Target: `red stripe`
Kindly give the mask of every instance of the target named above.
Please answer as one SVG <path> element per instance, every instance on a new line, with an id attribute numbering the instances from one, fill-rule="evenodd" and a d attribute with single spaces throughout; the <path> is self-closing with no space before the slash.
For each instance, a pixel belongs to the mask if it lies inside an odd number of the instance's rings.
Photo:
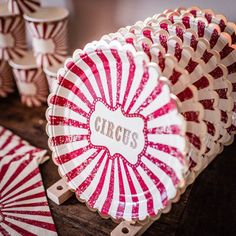
<path id="1" fill-rule="evenodd" d="M 190 143 L 199 150 L 201 149 L 201 141 L 198 136 L 192 133 L 186 132 L 186 134 Z"/>
<path id="2" fill-rule="evenodd" d="M 184 116 L 185 120 L 189 121 L 193 121 L 197 123 L 199 123 L 199 112 L 197 111 L 188 111 L 181 114 Z"/>
<path id="3" fill-rule="evenodd" d="M 35 202 L 37 203 L 33 203 L 19 204 L 14 204 L 11 206 L 6 206 L 5 204 L 4 209 L 16 208 L 19 207 L 31 207 L 29 208 L 40 206 L 48 206 L 48 203 L 46 202 Z"/>
<path id="4" fill-rule="evenodd" d="M 109 161 L 109 158 L 107 158 L 102 174 L 98 184 L 90 197 L 87 202 L 89 206 L 94 207 L 95 204 L 99 196 L 100 195 L 104 185 L 105 179 L 107 177 L 107 173 Z"/>
<path id="5" fill-rule="evenodd" d="M 51 216 L 51 215 L 50 211 L 40 211 L 36 210 L 38 211 L 34 211 L 22 210 L 23 211 L 19 210 L 4 210 L 4 213 L 10 213 L 19 214 L 28 215 L 32 215 L 47 216 Z"/>
<path id="6" fill-rule="evenodd" d="M 23 222 L 27 224 L 32 225 L 36 227 L 43 228 L 47 230 L 54 231 L 55 233 L 55 228 L 54 224 L 37 220 L 25 219 L 20 217 L 12 216 L 6 216 L 9 218 L 13 219 L 17 221 Z"/>
<path id="7" fill-rule="evenodd" d="M 153 98 L 154 100 L 162 91 L 163 83 L 160 81 L 153 89 L 153 91 L 151 93 L 145 100 L 141 105 L 135 112 L 137 113 L 141 113 L 143 109 L 144 110 L 147 106 L 148 107 L 149 104 L 153 102 Z"/>
<path id="8" fill-rule="evenodd" d="M 86 87 L 94 99 L 98 98 L 97 97 L 97 96 L 92 85 L 90 80 L 86 75 L 83 70 L 78 67 L 77 66 L 74 62 L 68 62 L 66 65 L 67 68 L 77 76 L 79 77 Z M 82 57 L 81 57 L 82 59 L 84 58 Z"/>
<path id="9" fill-rule="evenodd" d="M 89 145 L 84 147 L 83 147 L 70 152 L 59 156 L 55 158 L 55 161 L 59 164 L 61 165 L 69 161 L 74 159 L 75 158 L 79 156 L 85 152 L 92 147 Z"/>
<path id="10" fill-rule="evenodd" d="M 152 147 L 153 148 L 162 152 L 164 152 L 168 154 L 172 154 L 170 155 L 174 158 L 177 158 L 181 164 L 184 164 L 184 158 L 181 152 L 176 148 L 168 145 L 157 143 L 152 142 L 148 142 L 148 146 Z"/>
<path id="11" fill-rule="evenodd" d="M 117 157 L 118 172 L 119 184 L 119 204 L 117 210 L 116 215 L 118 219 L 123 217 L 125 206 L 125 193 L 123 180 L 121 167 L 120 164 L 121 159 Z"/>
<path id="12" fill-rule="evenodd" d="M 117 78 L 117 84 L 113 86 L 116 86 L 117 88 L 116 98 L 116 102 L 115 106 L 118 102 L 119 104 L 120 92 L 121 85 L 122 73 L 123 69 L 122 68 L 122 62 L 117 50 L 113 49 L 111 49 L 112 54 L 116 61 L 116 65 L 117 71 L 116 69 L 117 75 L 116 74 Z"/>
<path id="13" fill-rule="evenodd" d="M 142 162 L 141 161 L 141 166 L 146 173 L 150 178 L 159 192 L 160 192 L 161 199 L 163 206 L 166 206 L 168 203 L 168 198 L 166 189 L 164 185 L 160 180 L 150 169 L 151 168 L 149 168 Z M 151 196 L 150 192 L 150 189 L 145 189 L 145 191 L 148 191 Z M 153 206 L 152 207 L 153 209 Z"/>
<path id="14" fill-rule="evenodd" d="M 38 187 L 42 186 L 42 182 L 41 180 L 37 182 L 26 188 L 25 188 L 22 190 L 18 192 L 17 192 L 13 195 L 9 196 L 9 197 L 4 199 L 4 202 L 8 201 L 8 200 L 17 196 L 19 196 L 24 193 L 32 190 Z M 9 193 L 5 194 L 6 195 Z"/>
<path id="15" fill-rule="evenodd" d="M 137 196 L 137 192 L 135 188 L 135 186 L 132 179 L 126 164 L 124 164 L 125 174 L 126 172 L 127 178 L 129 185 L 130 192 L 132 196 L 133 205 L 132 206 L 132 218 L 138 218 L 139 216 L 139 198 Z"/>
<path id="16" fill-rule="evenodd" d="M 66 175 L 68 182 L 73 180 L 76 176 L 80 175 L 81 172 L 92 162 L 101 151 L 102 150 L 97 149 L 95 152 L 82 163 L 78 166 L 70 171 L 71 172 L 66 173 Z"/>
<path id="17" fill-rule="evenodd" d="M 149 121 L 157 118 L 169 113 L 171 111 L 176 109 L 176 105 L 175 100 L 171 99 L 169 102 L 157 110 L 147 116 L 147 118 Z"/>
<path id="18" fill-rule="evenodd" d="M 88 128 L 87 124 L 85 124 L 76 120 L 70 119 L 65 117 L 55 116 L 50 116 L 49 119 L 50 124 L 56 126 L 58 125 L 63 126 L 72 126 L 74 127 L 87 129 Z"/>
<path id="19" fill-rule="evenodd" d="M 181 131 L 178 125 L 169 125 L 171 126 L 157 127 L 153 128 L 148 130 L 148 133 L 151 134 L 181 134 Z"/>
<path id="20" fill-rule="evenodd" d="M 226 45 L 225 46 L 220 52 L 221 60 L 225 58 L 232 52 L 235 50 L 232 46 L 231 48 L 228 44 Z"/>
<path id="21" fill-rule="evenodd" d="M 5 218 L 4 223 L 17 232 L 22 235 L 33 236 L 38 236 L 35 234 L 31 233 L 28 231 L 22 228 L 21 228 L 18 226 L 14 224 L 9 222 L 8 222 Z M 8 234 L 7 234 L 8 236 L 10 235 Z"/>
<path id="22" fill-rule="evenodd" d="M 29 195 L 18 199 L 16 199 L 6 203 L 6 205 L 13 203 L 15 203 L 23 201 L 35 199 L 43 197 L 45 197 L 45 195 L 44 191 L 39 193 Z"/>
<path id="23" fill-rule="evenodd" d="M 155 215 L 154 208 L 153 198 L 150 192 L 150 190 L 144 181 L 143 182 L 143 177 L 138 173 L 137 169 L 134 169 L 134 172 L 137 179 L 143 191 L 143 193 L 147 201 L 147 210 L 150 216 L 154 216 Z M 141 162 L 140 166 L 143 168 L 143 166 Z M 146 167 L 144 171 L 146 172 Z"/>
<path id="24" fill-rule="evenodd" d="M 185 88 L 185 89 L 178 94 L 177 95 L 177 96 L 181 102 L 183 102 L 187 100 L 192 99 L 194 96 L 192 90 L 188 87 Z"/>
<path id="25" fill-rule="evenodd" d="M 1 192 L 3 192 L 11 183 L 15 179 L 20 176 L 21 173 L 25 171 L 26 166 L 28 166 L 30 161 L 29 159 L 24 161 L 23 161 L 15 171 L 5 184 L 6 185 L 2 186 Z M 36 168 L 33 170 L 27 175 L 19 182 L 11 188 L 18 189 L 21 185 L 26 183 L 27 182 L 31 179 L 38 174 L 39 174 L 39 170 L 40 169 Z M 2 194 L 2 197 L 6 196 L 11 190 L 8 190 L 6 193 Z"/>
<path id="26" fill-rule="evenodd" d="M 83 117 L 87 117 L 88 114 L 77 105 L 71 101 L 70 102 L 67 98 L 56 95 L 55 95 L 51 98 L 50 102 L 51 104 L 60 106 L 65 107 L 83 116 Z"/>
<path id="27" fill-rule="evenodd" d="M 122 106 L 125 107 L 125 104 L 127 100 L 131 87 L 132 83 L 134 79 L 135 69 L 136 71 L 136 66 L 135 64 L 131 53 L 127 52 L 127 54 L 129 62 L 129 73 L 127 81 L 126 88 L 124 95 L 124 97 L 123 101 Z"/>
<path id="28" fill-rule="evenodd" d="M 3 236 L 10 236 L 9 232 L 7 232 L 0 224 L 0 231 L 2 235 L 3 233 Z M 4 221 L 4 223 L 5 223 L 5 222 Z"/>
<path id="29" fill-rule="evenodd" d="M 224 74 L 222 69 L 218 66 L 214 69 L 214 70 L 209 73 L 214 79 L 216 79 L 222 77 Z"/>
<path id="30" fill-rule="evenodd" d="M 79 195 L 81 195 L 90 184 L 96 175 L 96 174 L 98 171 L 99 167 L 100 167 L 103 160 L 107 154 L 105 150 L 102 155 L 99 159 L 95 166 L 87 178 L 77 187 L 76 192 Z"/>
<path id="31" fill-rule="evenodd" d="M 213 48 L 216 44 L 217 43 L 220 36 L 217 30 L 215 29 L 214 29 L 210 39 L 209 41 L 210 43 L 210 47 Z"/>
<path id="32" fill-rule="evenodd" d="M 112 159 L 111 173 L 110 178 L 109 187 L 109 191 L 108 191 L 106 199 L 101 209 L 101 213 L 105 215 L 107 215 L 109 211 L 112 201 L 114 192 L 114 159 Z"/>
<path id="33" fill-rule="evenodd" d="M 192 84 L 196 86 L 198 90 L 200 90 L 206 88 L 210 85 L 209 82 L 208 78 L 204 76 L 202 77 Z"/>
<path id="34" fill-rule="evenodd" d="M 156 157 L 153 157 L 153 156 L 149 154 L 145 154 L 144 156 L 150 161 L 153 163 L 160 169 L 168 175 L 171 179 L 175 187 L 176 186 L 178 185 L 180 181 L 176 174 L 175 173 L 174 169 L 169 166 L 165 163 L 161 161 Z"/>
<path id="35" fill-rule="evenodd" d="M 51 139 L 52 143 L 55 147 L 56 146 L 68 143 L 72 143 L 78 141 L 85 140 L 89 139 L 89 136 L 87 135 L 59 135 L 55 137 L 52 137 Z"/>
<path id="36" fill-rule="evenodd" d="M 80 98 L 90 109 L 92 105 L 91 104 L 87 98 L 85 96 L 81 90 L 73 83 L 65 78 L 61 76 L 59 76 L 59 82 L 60 86 L 61 86 L 69 90 L 73 93 L 79 98 Z"/>
<path id="37" fill-rule="evenodd" d="M 139 97 L 143 90 L 146 86 L 147 83 L 149 79 L 149 74 L 147 69 L 146 67 L 142 77 L 141 82 L 140 80 L 139 86 L 136 91 L 135 94 L 132 99 L 126 112 L 129 113 L 132 108 Z M 159 79 L 157 78 L 156 78 L 157 80 Z"/>
<path id="38" fill-rule="evenodd" d="M 105 68 L 106 80 L 108 87 L 109 96 L 111 108 L 112 107 L 115 105 L 113 104 L 112 89 L 111 72 L 109 62 L 108 60 L 102 51 L 103 50 L 96 50 L 97 54 L 101 60 L 103 64 L 104 70 Z M 99 71 L 95 72 L 95 76 L 97 80 L 99 87 L 100 91 L 102 88 L 102 95 L 104 98 L 102 99 L 106 100 L 100 76 L 98 72 Z M 108 103 L 109 105 L 109 102 L 107 102 Z M 105 79 L 104 77 L 103 79 Z"/>

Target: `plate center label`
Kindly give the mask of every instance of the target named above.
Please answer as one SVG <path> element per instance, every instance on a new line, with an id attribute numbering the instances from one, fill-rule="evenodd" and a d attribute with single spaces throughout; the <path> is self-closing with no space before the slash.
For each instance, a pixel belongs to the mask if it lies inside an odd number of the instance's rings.
<path id="1" fill-rule="evenodd" d="M 91 132 L 90 140 L 93 145 L 107 148 L 109 150 L 111 157 L 117 154 L 123 156 L 128 162 L 132 164 L 136 164 L 138 160 L 138 156 L 144 148 L 145 143 L 144 126 L 144 120 L 140 117 L 134 114 L 126 114 L 122 111 L 120 106 L 116 107 L 116 109 L 111 109 L 100 101 L 97 101 L 95 105 L 94 110 L 91 115 L 89 123 Z"/>

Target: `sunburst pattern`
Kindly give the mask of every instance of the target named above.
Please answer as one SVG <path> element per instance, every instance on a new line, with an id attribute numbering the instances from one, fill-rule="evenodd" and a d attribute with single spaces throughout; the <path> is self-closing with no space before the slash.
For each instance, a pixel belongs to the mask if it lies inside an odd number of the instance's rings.
<path id="1" fill-rule="evenodd" d="M 46 67 L 50 66 L 64 62 L 64 61 L 68 54 L 67 45 L 67 19 L 62 19 L 64 20 L 53 22 L 47 22 L 43 23 L 31 22 L 29 20 L 28 24 L 33 40 L 34 50 L 37 64 L 40 66 Z M 42 45 L 44 46 L 39 47 L 39 44 Z"/>
<path id="2" fill-rule="evenodd" d="M 22 14 L 27 13 L 35 12 L 40 6 L 40 0 L 7 0 L 8 7 L 9 11 L 15 14 L 18 13 Z"/>
<path id="3" fill-rule="evenodd" d="M 43 185 L 39 170 L 37 161 L 28 155 L 25 155 L 12 162 L 13 161 L 5 163 L 9 156 L 6 156 L 2 159 L 0 159 L 1 172 L 0 181 L 0 229 L 1 235 L 7 236 L 8 235 L 57 235 L 45 194 Z"/>
<path id="4" fill-rule="evenodd" d="M 211 48 L 219 52 L 220 56 L 220 62 L 227 68 L 228 74 L 227 79 L 232 83 L 233 89 L 232 95 L 234 102 L 233 112 L 232 117 L 232 126 L 227 129 L 230 134 L 233 134 L 236 130 L 235 116 L 236 116 L 235 110 L 236 106 L 236 93 L 234 88 L 236 81 L 236 69 L 235 71 L 236 65 L 236 54 L 235 45 L 231 45 L 231 37 L 225 33 L 221 33 L 219 26 L 213 24 L 209 24 L 205 18 L 194 18 L 193 16 L 185 15 L 176 16 L 171 15 L 170 18 L 172 22 L 180 22 L 184 24 L 186 28 L 190 28 L 196 31 L 200 38 L 204 38 L 209 41 Z"/>
<path id="5" fill-rule="evenodd" d="M 91 208 L 95 208 L 105 217 L 110 216 L 116 219 L 128 219 L 142 220 L 148 217 L 155 217 L 164 208 L 168 205 L 177 192 L 177 187 L 183 184 L 183 174 L 186 170 L 184 153 L 186 147 L 184 135 L 185 129 L 185 123 L 183 117 L 178 112 L 175 101 L 171 96 L 168 85 L 162 80 L 155 66 L 149 65 L 147 57 L 142 53 L 136 55 L 133 48 L 127 49 L 110 45 L 103 44 L 94 48 L 88 48 L 86 52 L 76 51 L 73 58 L 65 62 L 66 69 L 61 71 L 59 78 L 59 85 L 55 94 L 49 98 L 49 108 L 47 112 L 49 141 L 54 154 L 54 160 L 59 166 L 60 173 L 65 176 L 70 187 L 74 189 L 79 198 L 84 201 Z M 100 115 L 104 123 L 107 118 L 108 123 L 101 125 Z"/>
<path id="6" fill-rule="evenodd" d="M 21 16 L 17 15 L 9 15 L 7 16 L 1 16 L 0 19 L 0 31 L 2 39 L 2 44 L 3 44 L 0 48 L 0 59 L 5 60 L 13 59 L 18 58 L 23 56 L 27 48 L 25 32 L 25 26 L 24 21 Z"/>
<path id="7" fill-rule="evenodd" d="M 43 104 L 42 103 L 46 102 L 48 94 L 48 87 L 46 77 L 41 68 L 29 69 L 19 69 L 13 68 L 13 72 L 15 77 L 18 90 L 21 96 L 21 102 L 26 105 L 30 107 L 35 106 L 40 106 Z"/>
<path id="8" fill-rule="evenodd" d="M 0 97 L 5 97 L 10 93 L 14 92 L 15 88 L 15 84 L 13 78 L 12 70 L 7 61 L 1 60 L 0 61 Z"/>

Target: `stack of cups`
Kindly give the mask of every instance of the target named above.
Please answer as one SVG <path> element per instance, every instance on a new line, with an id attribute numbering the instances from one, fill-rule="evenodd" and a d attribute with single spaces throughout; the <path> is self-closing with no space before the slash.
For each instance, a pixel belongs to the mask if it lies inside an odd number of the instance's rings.
<path id="1" fill-rule="evenodd" d="M 27 106 L 29 107 L 36 106 L 41 106 L 43 102 L 46 102 L 48 94 L 48 90 L 47 81 L 44 73 L 42 69 L 42 68 L 37 66 L 35 58 L 32 51 L 28 51 L 23 58 L 19 59 L 12 60 L 11 59 L 10 64 L 13 69 L 13 72 L 15 77 L 18 90 L 21 95 L 21 102 Z"/>
<path id="2" fill-rule="evenodd" d="M 37 12 L 25 14 L 24 17 L 27 23 L 29 29 L 32 36 L 32 41 L 34 54 L 36 58 L 36 62 L 38 66 L 43 68 L 47 76 L 49 88 L 50 92 L 57 85 L 56 78 L 57 70 L 60 68 L 67 57 L 68 53 L 67 44 L 67 30 L 68 14 L 68 10 L 63 8 L 53 7 L 45 7 L 43 8 L 39 8 Z"/>
<path id="3" fill-rule="evenodd" d="M 68 10 L 63 8 L 55 7 L 40 7 L 40 0 L 27 0 L 23 1 L 19 0 L 8 0 L 7 4 L 2 4 L 0 7 L 0 21 L 4 27 L 0 29 L 0 96 L 6 96 L 8 92 L 12 92 L 15 84 L 12 78 L 11 67 L 4 61 L 8 60 L 10 65 L 12 68 L 18 90 L 21 97 L 21 102 L 27 106 L 40 106 L 44 102 L 46 102 L 48 94 L 48 84 L 51 91 L 51 85 L 56 83 L 47 83 L 47 79 L 43 69 L 50 71 L 50 68 L 58 68 L 68 55 L 67 44 L 67 32 Z M 33 51 L 27 51 L 24 18 L 29 30 L 32 41 Z"/>
<path id="4" fill-rule="evenodd" d="M 6 4 L 0 4 L 0 26 L 1 24 L 0 31 L 0 97 L 6 97 L 10 93 L 14 91 L 15 86 L 12 73 L 8 63 L 9 60 L 19 58 L 23 56 L 27 47 L 26 45 L 25 28 L 24 20 L 22 18 L 20 14 L 10 12 Z"/>

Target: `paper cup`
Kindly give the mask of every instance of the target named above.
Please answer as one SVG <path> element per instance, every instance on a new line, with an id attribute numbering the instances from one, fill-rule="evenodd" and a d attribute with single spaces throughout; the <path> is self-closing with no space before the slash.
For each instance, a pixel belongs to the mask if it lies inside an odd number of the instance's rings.
<path id="1" fill-rule="evenodd" d="M 15 59 L 23 56 L 27 47 L 26 41 L 24 20 L 22 18 L 19 14 L 14 14 L 10 13 L 7 7 L 7 4 L 0 4 L 0 55 L 0 59 L 4 60 Z"/>
<path id="2" fill-rule="evenodd" d="M 7 0 L 7 3 L 9 11 L 13 13 L 21 13 L 19 14 L 29 13 L 37 11 L 37 10 L 40 6 L 40 0 L 23 0 L 25 1 L 19 0 Z"/>
<path id="3" fill-rule="evenodd" d="M 63 62 L 68 54 L 67 47 L 67 28 L 68 10 L 64 8 L 52 7 L 43 7 L 45 8 L 40 8 L 37 12 L 33 13 L 25 14 L 24 17 L 28 24 L 29 29 L 32 36 L 32 41 L 34 53 L 36 57 L 36 62 L 38 66 L 46 67 L 61 63 Z"/>
<path id="4" fill-rule="evenodd" d="M 48 87 L 46 77 L 42 69 L 43 68 L 38 68 L 32 51 L 30 51 L 26 53 L 26 54 L 23 58 L 19 59 L 11 60 L 10 63 L 11 67 L 12 67 L 16 82 L 19 93 L 21 95 L 21 99 L 22 103 L 29 107 L 36 106 L 40 106 L 43 104 L 42 103 L 46 102 L 48 94 Z"/>
<path id="5" fill-rule="evenodd" d="M 7 97 L 8 94 L 14 92 L 15 84 L 13 78 L 12 70 L 7 61 L 1 60 L 0 61 L 0 97 Z"/>
<path id="6" fill-rule="evenodd" d="M 46 75 L 49 88 L 50 93 L 55 92 L 56 89 L 58 85 L 57 73 L 59 69 L 63 67 L 64 64 L 62 63 L 60 64 L 59 64 L 52 66 L 44 68 L 44 71 Z"/>

